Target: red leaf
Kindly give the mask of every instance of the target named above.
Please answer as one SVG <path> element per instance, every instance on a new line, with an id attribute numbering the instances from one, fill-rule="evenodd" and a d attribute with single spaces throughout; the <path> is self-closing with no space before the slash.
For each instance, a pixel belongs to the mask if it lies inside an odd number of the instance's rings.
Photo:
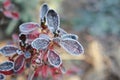
<path id="1" fill-rule="evenodd" d="M 4 8 L 7 9 L 11 6 L 11 1 L 9 0 L 5 0 L 3 3 Z"/>
<path id="2" fill-rule="evenodd" d="M 19 26 L 19 30 L 24 33 L 28 33 L 33 31 L 39 27 L 40 27 L 39 24 L 38 24 L 34 22 L 26 22 L 28 23 L 24 23 Z"/>
<path id="3" fill-rule="evenodd" d="M 25 63 L 25 59 L 23 55 L 22 55 L 18 56 L 18 57 L 15 61 L 14 68 L 14 72 L 21 73 L 23 71 Z"/>
<path id="4" fill-rule="evenodd" d="M 10 17 L 14 19 L 19 19 L 19 13 L 17 12 L 11 12 L 12 16 Z"/>
<path id="5" fill-rule="evenodd" d="M 13 73 L 14 63 L 11 61 L 7 61 L 0 64 L 0 73 L 2 73 L 6 75 L 9 75 Z"/>
<path id="6" fill-rule="evenodd" d="M 48 54 L 47 58 L 48 56 L 48 61 L 51 65 L 55 67 L 59 67 L 62 63 L 62 61 L 59 55 L 54 51 L 50 50 L 49 52 L 48 50 Z"/>

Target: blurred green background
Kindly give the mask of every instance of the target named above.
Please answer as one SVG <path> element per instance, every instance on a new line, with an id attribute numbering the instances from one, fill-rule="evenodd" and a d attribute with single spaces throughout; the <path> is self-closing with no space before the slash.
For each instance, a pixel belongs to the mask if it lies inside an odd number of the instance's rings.
<path id="1" fill-rule="evenodd" d="M 17 20 L 12 19 L 5 16 L 4 16 L 2 12 L 0 12 L 0 44 L 3 44 L 3 40 L 12 40 L 11 36 L 16 33 L 16 34 L 20 33 L 18 29 L 19 25 L 25 22 L 40 22 L 39 16 L 39 12 L 41 4 L 45 2 L 46 3 L 48 4 L 50 8 L 54 9 L 59 13 L 61 21 L 60 26 L 61 27 L 70 33 L 74 33 L 78 35 L 79 36 L 79 40 L 84 47 L 85 49 L 85 54 L 80 56 L 80 57 L 75 58 L 66 55 L 64 58 L 65 62 L 64 63 L 67 69 L 68 70 L 72 70 L 72 74 L 65 74 L 63 80 L 120 80 L 120 0 L 11 0 L 14 5 L 15 5 L 15 9 L 19 12 L 20 16 L 21 17 Z M 0 7 L 2 7 L 2 2 L 5 0 L 0 0 Z M 26 80 L 20 78 L 16 80 Z"/>

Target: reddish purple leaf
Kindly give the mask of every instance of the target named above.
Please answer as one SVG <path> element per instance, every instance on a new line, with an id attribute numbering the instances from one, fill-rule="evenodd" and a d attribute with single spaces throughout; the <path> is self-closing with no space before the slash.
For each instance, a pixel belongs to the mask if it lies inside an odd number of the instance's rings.
<path id="1" fill-rule="evenodd" d="M 34 40 L 33 41 L 31 44 L 31 46 L 37 50 L 41 50 L 47 48 L 49 44 L 49 40 L 47 39 L 42 38 L 38 38 Z"/>
<path id="2" fill-rule="evenodd" d="M 0 80 L 5 80 L 6 78 L 4 74 L 0 73 Z"/>
<path id="3" fill-rule="evenodd" d="M 50 50 L 48 53 L 48 54 L 47 58 L 48 56 L 48 61 L 51 65 L 55 67 L 59 67 L 62 63 L 62 61 L 59 55 L 54 51 Z"/>
<path id="4" fill-rule="evenodd" d="M 2 73 L 6 75 L 9 75 L 13 73 L 13 71 L 12 71 L 14 67 L 14 63 L 11 61 L 7 61 L 0 64 L 0 73 Z"/>
<path id="5" fill-rule="evenodd" d="M 12 16 L 11 18 L 15 19 L 19 19 L 19 17 L 20 17 L 18 12 L 11 12 Z"/>
<path id="6" fill-rule="evenodd" d="M 59 35 L 61 36 L 65 34 L 67 34 L 67 33 L 64 29 L 60 28 L 59 29 Z"/>
<path id="7" fill-rule="evenodd" d="M 48 28 L 53 32 L 56 32 L 59 28 L 60 22 L 58 14 L 53 10 L 51 10 L 53 9 L 49 10 L 46 17 L 47 21 Z"/>
<path id="8" fill-rule="evenodd" d="M 19 55 L 21 56 L 18 56 L 14 63 L 14 72 L 20 73 L 20 71 L 21 73 L 24 67 L 25 59 L 23 55 Z"/>
<path id="9" fill-rule="evenodd" d="M 26 22 L 28 23 L 24 23 L 19 26 L 19 30 L 24 33 L 28 33 L 33 31 L 39 27 L 40 27 L 40 25 L 36 23 L 32 22 Z"/>
<path id="10" fill-rule="evenodd" d="M 11 45 L 7 45 L 3 47 L 0 49 L 1 54 L 5 56 L 10 56 L 16 54 L 16 51 L 19 50 L 17 47 Z"/>
<path id="11" fill-rule="evenodd" d="M 62 40 L 60 44 L 61 44 L 61 45 L 66 51 L 72 55 L 81 55 L 79 54 L 84 53 L 84 50 L 82 46 L 78 41 L 71 39 L 66 39 Z"/>

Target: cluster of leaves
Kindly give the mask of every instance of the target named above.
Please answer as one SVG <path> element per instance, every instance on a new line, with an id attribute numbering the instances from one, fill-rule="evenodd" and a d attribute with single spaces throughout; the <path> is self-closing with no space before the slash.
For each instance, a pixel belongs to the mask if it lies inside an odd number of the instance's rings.
<path id="1" fill-rule="evenodd" d="M 26 68 L 30 68 L 31 65 L 33 69 L 33 70 L 32 74 L 28 76 L 28 80 L 32 80 L 34 76 L 38 76 L 40 74 L 43 76 L 41 77 L 46 77 L 50 71 L 55 80 L 56 76 L 60 75 L 65 72 L 64 65 L 63 67 L 62 60 L 59 55 L 60 53 L 56 51 L 55 50 L 55 46 L 61 47 L 69 53 L 69 54 L 74 55 L 79 55 L 84 52 L 84 50 L 82 46 L 77 40 L 78 40 L 78 36 L 74 34 L 70 34 L 65 31 L 61 28 L 59 27 L 60 25 L 60 20 L 59 16 L 53 9 L 49 9 L 48 5 L 47 4 L 43 4 L 40 11 L 40 21 L 41 21 L 40 25 L 37 23 L 33 22 L 29 22 L 21 24 L 19 27 L 20 32 L 19 37 L 18 43 L 19 43 L 18 47 L 11 45 L 7 45 L 1 48 L 0 51 L 2 55 L 7 56 L 9 61 L 6 61 L 0 64 L 0 72 L 2 77 L 0 77 L 2 79 L 6 78 L 5 77 L 4 75 L 18 74 L 22 72 Z"/>

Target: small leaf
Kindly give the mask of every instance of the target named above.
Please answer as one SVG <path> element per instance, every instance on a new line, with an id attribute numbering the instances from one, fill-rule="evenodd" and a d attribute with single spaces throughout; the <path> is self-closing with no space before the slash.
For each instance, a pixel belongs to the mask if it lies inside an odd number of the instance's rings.
<path id="1" fill-rule="evenodd" d="M 37 50 L 41 50 L 47 48 L 49 44 L 49 40 L 47 39 L 42 38 L 38 38 L 34 40 L 33 41 L 31 44 L 31 46 Z"/>
<path id="2" fill-rule="evenodd" d="M 2 73 L 6 75 L 9 75 L 13 73 L 13 70 L 12 72 L 14 65 L 15 64 L 11 61 L 6 61 L 0 64 L 0 73 Z"/>
<path id="3" fill-rule="evenodd" d="M 24 57 L 27 59 L 31 57 L 31 53 L 28 51 L 24 53 Z"/>
<path id="4" fill-rule="evenodd" d="M 71 39 L 78 40 L 78 36 L 74 34 L 64 34 L 60 37 L 63 39 L 67 39 L 65 38 Z"/>
<path id="5" fill-rule="evenodd" d="M 17 47 L 11 45 L 7 45 L 5 46 L 0 49 L 1 54 L 5 56 L 8 56 L 16 54 L 16 51 L 19 50 Z"/>
<path id="6" fill-rule="evenodd" d="M 48 28 L 53 32 L 55 32 L 59 29 L 60 21 L 58 14 L 53 10 L 51 10 L 53 9 L 49 10 L 46 17 L 47 21 Z"/>
<path id="7" fill-rule="evenodd" d="M 38 24 L 34 22 L 26 22 L 28 23 L 24 23 L 19 26 L 19 28 L 20 32 L 27 33 L 31 32 L 38 28 L 39 26 L 40 28 L 39 24 Z"/>
<path id="8" fill-rule="evenodd" d="M 84 50 L 82 46 L 78 41 L 71 39 L 66 39 L 62 40 L 60 44 L 61 44 L 61 45 L 66 51 L 72 55 L 81 55 L 79 54 L 84 53 Z"/>
<path id="9" fill-rule="evenodd" d="M 40 17 L 42 21 L 43 22 L 45 21 L 43 21 L 45 16 L 49 9 L 48 5 L 45 3 L 41 6 L 40 15 Z"/>
<path id="10" fill-rule="evenodd" d="M 21 72 L 22 72 L 24 66 L 25 60 L 25 59 L 23 55 L 19 55 L 21 56 L 18 56 L 14 63 L 14 72 L 20 73 Z"/>
<path id="11" fill-rule="evenodd" d="M 65 34 L 67 34 L 67 33 L 64 29 L 60 28 L 59 29 L 59 35 L 61 36 Z"/>
<path id="12" fill-rule="evenodd" d="M 48 61 L 51 65 L 55 67 L 59 67 L 62 63 L 62 61 L 59 55 L 54 51 L 50 50 L 48 53 L 48 54 L 47 58 L 48 56 Z"/>
<path id="13" fill-rule="evenodd" d="M 5 80 L 6 78 L 4 74 L 0 73 L 0 80 Z"/>

